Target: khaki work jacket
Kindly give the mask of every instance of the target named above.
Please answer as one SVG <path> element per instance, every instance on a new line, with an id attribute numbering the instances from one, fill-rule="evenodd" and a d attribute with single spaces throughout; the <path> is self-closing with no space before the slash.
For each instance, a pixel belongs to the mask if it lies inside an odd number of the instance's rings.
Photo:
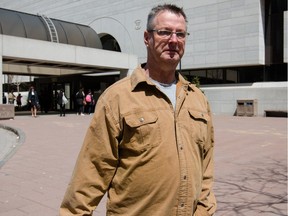
<path id="1" fill-rule="evenodd" d="M 122 79 L 111 86 L 102 94 L 97 103 L 95 112 L 87 133 L 75 167 L 73 175 L 60 209 L 60 215 L 64 216 L 73 215 L 91 215 L 103 196 L 107 192 L 108 196 L 107 207 L 107 215 L 140 216 L 198 216 L 213 215 L 216 208 L 216 202 L 212 191 L 213 175 L 213 152 L 214 146 L 213 129 L 209 106 L 206 98 L 200 90 L 188 82 L 180 74 L 178 78 L 176 107 L 174 109 L 167 96 L 160 91 L 146 76 L 143 69 L 139 66 L 131 76 Z"/>

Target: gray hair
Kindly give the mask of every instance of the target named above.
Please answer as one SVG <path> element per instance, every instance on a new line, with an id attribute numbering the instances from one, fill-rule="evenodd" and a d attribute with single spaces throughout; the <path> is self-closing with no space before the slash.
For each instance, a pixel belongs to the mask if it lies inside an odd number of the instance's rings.
<path id="1" fill-rule="evenodd" d="M 183 8 L 181 8 L 175 5 L 171 4 L 161 4 L 163 5 L 159 5 L 151 9 L 150 13 L 148 14 L 147 25 L 147 30 L 152 30 L 154 27 L 153 23 L 154 19 L 160 12 L 164 11 L 168 11 L 178 15 L 180 15 L 184 17 L 186 23 L 188 22 L 187 19 L 186 15 L 183 10 Z"/>

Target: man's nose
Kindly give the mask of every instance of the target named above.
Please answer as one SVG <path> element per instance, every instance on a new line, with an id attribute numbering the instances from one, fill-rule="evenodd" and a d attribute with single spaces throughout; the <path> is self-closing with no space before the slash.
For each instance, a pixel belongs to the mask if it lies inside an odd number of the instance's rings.
<path id="1" fill-rule="evenodd" d="M 172 33 L 169 39 L 170 42 L 178 42 L 178 40 L 177 36 L 175 32 L 172 32 Z"/>

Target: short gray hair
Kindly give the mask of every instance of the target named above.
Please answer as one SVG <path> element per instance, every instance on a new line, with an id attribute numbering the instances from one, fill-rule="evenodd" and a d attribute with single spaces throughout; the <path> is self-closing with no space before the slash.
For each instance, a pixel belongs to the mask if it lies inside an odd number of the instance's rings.
<path id="1" fill-rule="evenodd" d="M 147 30 L 152 30 L 154 28 L 153 23 L 154 19 L 160 12 L 164 11 L 168 11 L 178 15 L 180 15 L 184 17 L 186 23 L 188 23 L 186 15 L 182 8 L 179 7 L 173 4 L 163 4 L 152 8 L 149 14 L 148 13 L 147 26 Z"/>

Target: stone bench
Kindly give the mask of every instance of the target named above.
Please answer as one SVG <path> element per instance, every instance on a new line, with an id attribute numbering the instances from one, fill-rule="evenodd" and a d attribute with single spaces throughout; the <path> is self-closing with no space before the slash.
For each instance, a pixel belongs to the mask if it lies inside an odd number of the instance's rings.
<path id="1" fill-rule="evenodd" d="M 0 104 L 0 120 L 5 119 L 14 119 L 15 115 L 15 106 L 12 104 Z"/>

